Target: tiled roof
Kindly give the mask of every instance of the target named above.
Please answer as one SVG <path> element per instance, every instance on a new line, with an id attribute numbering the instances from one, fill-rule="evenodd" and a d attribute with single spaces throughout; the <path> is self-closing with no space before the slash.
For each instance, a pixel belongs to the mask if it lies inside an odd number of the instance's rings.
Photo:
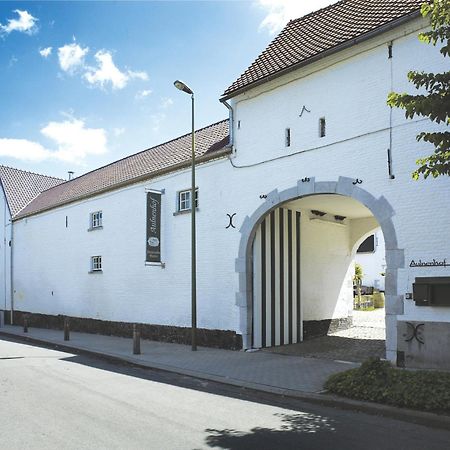
<path id="1" fill-rule="evenodd" d="M 44 192 L 40 195 L 18 214 L 17 218 L 28 216 L 88 197 L 129 184 L 153 177 L 166 172 L 176 170 L 189 164 L 191 160 L 191 133 L 125 158 L 71 180 Z M 196 147 L 196 156 L 200 160 L 216 157 L 228 151 L 229 135 L 228 119 L 195 131 Z"/>
<path id="2" fill-rule="evenodd" d="M 294 66 L 307 63 L 310 59 L 318 56 L 324 52 L 334 49 L 356 38 L 362 37 L 391 22 L 418 11 L 424 0 L 342 0 L 327 7 L 309 14 L 301 18 L 289 22 L 281 32 L 246 70 L 223 94 L 224 98 L 231 98 L 232 94 L 246 89 L 268 77 L 280 75 Z"/>
<path id="3" fill-rule="evenodd" d="M 51 177 L 0 165 L 0 177 L 12 217 L 13 217 L 28 204 L 42 192 L 64 182 L 62 179 Z"/>

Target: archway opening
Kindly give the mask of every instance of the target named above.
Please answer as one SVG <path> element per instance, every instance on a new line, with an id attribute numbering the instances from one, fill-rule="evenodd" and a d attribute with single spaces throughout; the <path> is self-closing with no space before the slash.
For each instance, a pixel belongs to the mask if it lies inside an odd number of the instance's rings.
<path id="1" fill-rule="evenodd" d="M 382 298 L 384 289 L 382 275 L 385 267 L 383 240 L 380 225 L 367 207 L 353 198 L 336 194 L 314 194 L 280 204 L 263 217 L 257 227 L 252 246 L 252 346 L 282 353 L 357 361 L 373 356 L 385 357 L 385 319 Z M 368 274 L 378 272 L 378 283 L 362 283 L 362 297 L 355 298 L 355 258 L 362 243 L 372 235 L 378 236 L 378 245 L 371 255 L 366 251 L 363 270 Z M 380 291 L 376 305 L 374 298 Z M 381 264 L 377 267 L 381 253 Z"/>

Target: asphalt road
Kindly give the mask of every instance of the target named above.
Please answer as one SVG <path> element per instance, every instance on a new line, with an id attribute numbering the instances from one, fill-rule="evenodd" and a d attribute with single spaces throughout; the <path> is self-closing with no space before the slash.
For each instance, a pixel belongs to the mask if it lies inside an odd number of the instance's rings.
<path id="1" fill-rule="evenodd" d="M 76 355 L 7 340 L 0 340 L 0 448 L 5 450 L 24 449 L 207 449 L 321 449 L 365 449 L 446 450 L 450 448 L 450 431 L 434 429 L 386 418 L 308 404 L 271 395 L 250 393 L 241 389 L 182 376 L 121 365 L 83 355 Z"/>

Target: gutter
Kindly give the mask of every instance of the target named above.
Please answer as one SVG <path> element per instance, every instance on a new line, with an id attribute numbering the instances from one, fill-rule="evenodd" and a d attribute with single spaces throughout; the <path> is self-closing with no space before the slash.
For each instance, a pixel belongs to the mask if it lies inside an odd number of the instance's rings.
<path id="1" fill-rule="evenodd" d="M 16 221 L 42 213 L 56 208 L 100 195 L 104 193 L 117 190 L 123 187 L 139 183 L 145 181 L 149 181 L 154 178 L 173 172 L 190 167 L 191 163 L 190 159 L 154 172 L 141 175 L 132 179 L 127 180 L 87 194 L 79 196 L 71 200 L 63 201 L 43 208 L 39 210 L 28 213 L 22 214 L 20 212 L 13 217 L 11 221 Z M 229 155 L 232 150 L 228 147 L 224 147 L 223 149 L 196 158 L 196 163 L 205 163 Z"/>
<path id="2" fill-rule="evenodd" d="M 5 312 L 7 308 L 7 297 L 6 293 L 7 291 L 6 287 L 7 283 L 6 255 L 6 229 L 8 225 L 11 227 L 10 240 L 8 245 L 10 254 L 10 307 L 11 316 L 10 319 L 10 324 L 13 325 L 14 296 L 13 292 L 13 224 L 11 207 L 10 207 L 4 186 L 2 181 L 0 179 L 0 186 L 3 193 L 5 204 L 4 213 L 5 221 L 2 225 L 4 229 L 4 237 L 5 239 L 4 244 L 5 248 L 4 253 L 4 276 L 5 286 L 4 288 Z M 6 213 L 7 209 L 9 211 L 10 223 L 6 225 Z"/>
<path id="3" fill-rule="evenodd" d="M 229 111 L 229 146 L 233 151 L 234 137 L 234 131 L 233 133 L 234 125 L 234 111 L 232 107 L 226 100 L 227 99 L 220 99 L 219 101 L 227 107 Z"/>
<path id="4" fill-rule="evenodd" d="M 12 218 L 10 223 L 11 227 L 10 251 L 10 324 L 13 325 L 14 323 L 14 292 L 13 269 L 13 253 L 14 233 L 14 228 Z"/>
<path id="5" fill-rule="evenodd" d="M 305 66 L 321 60 L 327 57 L 351 47 L 395 28 L 422 15 L 419 9 L 413 12 L 408 14 L 357 37 L 324 51 L 305 60 L 295 64 L 263 78 L 255 81 L 244 87 L 238 88 L 227 94 L 223 95 L 220 101 L 224 103 L 225 101 L 235 97 L 249 90 L 266 83 Z"/>

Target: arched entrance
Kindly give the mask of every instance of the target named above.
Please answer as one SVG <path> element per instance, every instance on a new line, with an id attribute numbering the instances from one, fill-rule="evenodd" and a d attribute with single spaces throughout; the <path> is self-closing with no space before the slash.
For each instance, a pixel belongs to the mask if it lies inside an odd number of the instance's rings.
<path id="1" fill-rule="evenodd" d="M 300 180 L 296 186 L 281 192 L 275 190 L 268 195 L 266 201 L 250 216 L 246 217 L 240 230 L 241 238 L 239 257 L 236 262 L 236 270 L 239 275 L 239 291 L 237 295 L 237 304 L 240 309 L 241 330 L 243 337 L 244 349 L 259 345 L 256 329 L 262 322 L 270 324 L 263 343 L 263 332 L 261 327 L 261 342 L 267 346 L 275 341 L 275 345 L 288 342 L 292 331 L 292 340 L 298 335 L 299 327 L 293 324 L 289 332 L 289 321 L 282 324 L 282 318 L 298 316 L 300 309 L 296 309 L 298 300 L 295 296 L 295 270 L 297 270 L 295 259 L 289 255 L 285 261 L 291 261 L 293 266 L 283 265 L 283 276 L 278 275 L 278 282 L 275 282 L 275 293 L 279 300 L 269 308 L 266 301 L 265 306 L 267 313 L 271 315 L 270 322 L 261 309 L 260 319 L 253 308 L 261 306 L 259 301 L 267 292 L 259 292 L 254 283 L 259 283 L 262 287 L 259 291 L 265 291 L 262 282 L 255 274 L 255 258 L 258 264 L 267 263 L 267 254 L 263 257 L 263 252 L 258 255 L 254 251 L 255 238 L 262 251 L 264 242 L 270 246 L 275 242 L 271 227 L 280 230 L 280 223 L 284 231 L 283 242 L 291 235 L 286 225 L 289 216 L 299 218 L 295 209 L 295 202 L 312 200 L 317 196 L 336 196 L 332 198 L 347 198 L 363 205 L 373 217 L 366 220 L 359 220 L 350 239 L 355 246 L 362 237 L 378 225 L 382 228 L 386 246 L 386 293 L 387 357 L 394 361 L 396 356 L 396 316 L 403 313 L 403 299 L 397 290 L 397 270 L 405 266 L 403 250 L 397 248 L 397 238 L 392 218 L 395 212 L 384 197 L 376 198 L 356 184 L 354 179 L 341 176 L 337 182 L 315 182 L 314 178 Z M 270 276 L 277 270 L 282 258 L 286 258 L 286 250 L 281 250 L 283 246 L 279 244 L 277 250 L 272 247 L 270 271 L 266 265 L 264 273 Z M 289 286 L 289 277 L 292 277 L 292 284 L 288 291 L 293 293 L 292 303 L 282 286 Z M 296 241 L 295 234 L 299 232 L 295 227 L 295 221 L 291 220 L 292 243 Z M 268 286 L 274 294 L 273 281 Z M 260 240 L 264 230 L 265 240 Z M 275 337 L 271 334 L 274 329 Z M 267 337 L 268 330 L 271 337 Z M 285 299 L 280 303 L 281 298 Z"/>

